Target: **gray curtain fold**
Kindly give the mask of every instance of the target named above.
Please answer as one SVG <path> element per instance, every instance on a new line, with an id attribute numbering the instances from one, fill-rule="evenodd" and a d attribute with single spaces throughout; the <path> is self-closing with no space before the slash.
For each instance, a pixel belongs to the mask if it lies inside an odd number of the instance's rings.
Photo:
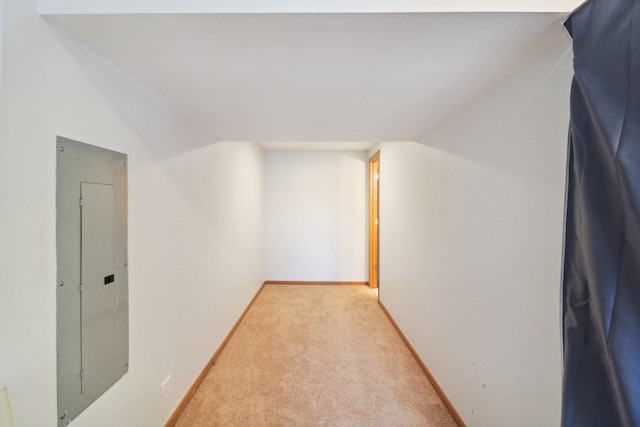
<path id="1" fill-rule="evenodd" d="M 565 25 L 573 40 L 575 74 L 571 94 L 571 120 L 569 142 L 568 188 L 563 291 L 564 370 L 562 426 L 568 427 L 640 426 L 640 0 L 591 0 L 571 15 Z"/>

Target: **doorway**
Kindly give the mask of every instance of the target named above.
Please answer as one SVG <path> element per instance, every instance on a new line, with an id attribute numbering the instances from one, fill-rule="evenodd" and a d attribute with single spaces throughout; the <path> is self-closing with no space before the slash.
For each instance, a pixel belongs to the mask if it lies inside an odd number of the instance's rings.
<path id="1" fill-rule="evenodd" d="M 380 180 L 380 150 L 369 159 L 369 284 L 372 289 L 379 289 L 379 202 Z"/>

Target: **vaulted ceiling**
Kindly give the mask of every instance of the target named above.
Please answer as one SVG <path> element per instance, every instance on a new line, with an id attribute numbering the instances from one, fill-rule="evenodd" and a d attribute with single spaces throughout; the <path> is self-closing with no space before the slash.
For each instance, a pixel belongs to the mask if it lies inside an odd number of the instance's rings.
<path id="1" fill-rule="evenodd" d="M 244 140 L 264 142 L 299 141 L 365 141 L 415 140 L 441 121 L 456 112 L 562 36 L 561 20 L 565 13 L 306 13 L 230 14 L 208 13 L 204 14 L 149 14 L 55 15 L 48 18 L 94 51 L 127 73 L 181 114 L 220 140 Z"/>

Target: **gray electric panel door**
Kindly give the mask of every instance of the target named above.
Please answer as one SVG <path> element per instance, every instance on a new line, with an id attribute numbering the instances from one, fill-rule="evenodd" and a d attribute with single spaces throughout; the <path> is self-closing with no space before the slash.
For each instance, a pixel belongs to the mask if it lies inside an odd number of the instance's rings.
<path id="1" fill-rule="evenodd" d="M 127 265 L 127 188 L 126 155 L 59 137 L 57 141 L 57 255 L 58 259 L 57 306 L 58 406 L 58 426 L 65 426 L 108 389 L 128 371 L 128 288 Z"/>
<path id="2" fill-rule="evenodd" d="M 115 281 L 111 281 L 114 276 L 114 190 L 113 185 L 86 183 L 81 183 L 81 284 L 81 316 L 82 334 L 81 340 L 82 376 L 82 394 L 89 392 L 105 378 L 114 367 L 115 359 L 115 315 L 119 301 Z"/>

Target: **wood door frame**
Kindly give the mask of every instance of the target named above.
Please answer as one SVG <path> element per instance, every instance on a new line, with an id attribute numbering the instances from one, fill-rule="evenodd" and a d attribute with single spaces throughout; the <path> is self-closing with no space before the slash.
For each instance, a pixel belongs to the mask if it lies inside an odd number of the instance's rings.
<path id="1" fill-rule="evenodd" d="M 379 206 L 380 160 L 380 151 L 378 150 L 369 160 L 369 238 L 369 283 L 371 288 L 379 288 Z M 375 174 L 377 173 L 378 175 L 377 180 Z"/>

